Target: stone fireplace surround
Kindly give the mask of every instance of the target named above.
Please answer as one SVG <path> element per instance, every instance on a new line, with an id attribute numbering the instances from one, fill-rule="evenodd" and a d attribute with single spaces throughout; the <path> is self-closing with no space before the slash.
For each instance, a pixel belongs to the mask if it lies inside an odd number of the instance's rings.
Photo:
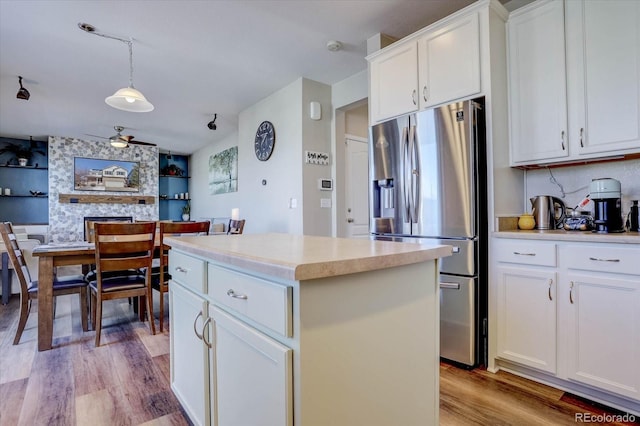
<path id="1" fill-rule="evenodd" d="M 48 238 L 50 242 L 79 241 L 84 240 L 84 216 L 131 216 L 136 220 L 157 220 L 159 216 L 157 199 L 158 191 L 158 176 L 159 160 L 157 147 L 135 145 L 122 149 L 111 147 L 108 141 L 94 141 L 54 136 L 50 136 L 48 148 L 48 170 L 49 192 L 48 197 L 49 221 Z M 120 192 L 75 191 L 73 187 L 74 157 L 109 159 L 140 162 L 141 168 L 140 192 L 128 195 L 156 197 L 156 202 L 150 204 L 60 203 L 59 194 L 124 195 Z"/>

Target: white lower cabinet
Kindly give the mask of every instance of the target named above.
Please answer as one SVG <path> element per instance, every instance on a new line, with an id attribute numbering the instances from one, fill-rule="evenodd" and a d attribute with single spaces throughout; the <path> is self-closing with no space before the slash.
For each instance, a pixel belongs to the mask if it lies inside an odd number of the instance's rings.
<path id="1" fill-rule="evenodd" d="M 563 276 L 566 291 L 561 300 L 566 311 L 567 375 L 570 380 L 619 394 L 640 401 L 640 265 L 640 249 L 631 249 L 617 253 L 594 246 L 590 246 L 577 253 L 568 247 L 561 250 L 561 259 L 567 262 L 567 268 Z M 609 269 L 613 268 L 614 272 L 603 273 L 591 271 L 602 263 Z M 593 267 L 584 271 L 581 259 L 588 260 Z M 615 269 L 624 270 L 635 271 L 635 275 L 615 273 Z"/>
<path id="2" fill-rule="evenodd" d="M 556 273 L 552 271 L 533 270 L 529 267 L 507 267 L 499 266 L 498 271 L 499 280 L 498 285 L 498 355 L 503 358 L 555 374 L 556 370 Z"/>
<path id="3" fill-rule="evenodd" d="M 209 406 L 206 402 L 209 398 L 209 375 L 208 348 L 203 343 L 202 336 L 207 314 L 207 303 L 204 298 L 186 289 L 182 286 L 173 281 L 169 287 L 170 313 L 170 349 L 171 385 L 172 389 L 193 422 L 197 425 L 209 425 Z"/>
<path id="4" fill-rule="evenodd" d="M 587 243 L 557 241 L 553 242 L 496 238 L 494 242 L 492 285 L 496 336 L 495 353 L 497 366 L 567 389 L 584 396 L 636 414 L 640 412 L 640 265 L 640 246 L 632 244 Z"/>
<path id="5" fill-rule="evenodd" d="M 211 353 L 211 365 L 215 365 L 215 381 L 211 385 L 216 387 L 215 398 L 211 398 L 210 405 L 216 407 L 214 424 L 243 426 L 247 425 L 280 426 L 292 424 L 292 350 L 252 328 L 216 307 L 210 306 L 209 313 L 213 320 L 210 330 L 213 347 Z"/>

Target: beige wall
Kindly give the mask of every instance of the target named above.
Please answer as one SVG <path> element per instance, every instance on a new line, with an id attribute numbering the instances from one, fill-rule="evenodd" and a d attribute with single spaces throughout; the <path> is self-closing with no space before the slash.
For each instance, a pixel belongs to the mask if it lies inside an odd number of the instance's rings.
<path id="1" fill-rule="evenodd" d="M 331 209 L 320 209 L 321 196 L 317 188 L 317 177 L 325 177 L 324 166 L 304 165 L 304 150 L 330 152 L 330 86 L 301 78 L 243 111 L 239 116 L 238 132 L 221 142 L 204 148 L 194 153 L 191 158 L 191 180 L 192 218 L 228 218 L 232 208 L 240 208 L 240 217 L 247 220 L 244 232 L 249 233 L 276 232 L 316 235 L 330 235 L 331 223 Z M 212 195 L 208 193 L 208 160 L 210 156 L 235 145 L 238 145 L 238 191 L 234 193 Z M 256 159 L 253 144 L 257 127 L 264 120 L 272 121 L 277 136 L 272 157 L 265 163 Z M 310 99 L 322 103 L 323 119 L 318 121 L 310 120 L 308 111 Z M 298 207 L 290 208 L 292 198 L 296 201 Z"/>

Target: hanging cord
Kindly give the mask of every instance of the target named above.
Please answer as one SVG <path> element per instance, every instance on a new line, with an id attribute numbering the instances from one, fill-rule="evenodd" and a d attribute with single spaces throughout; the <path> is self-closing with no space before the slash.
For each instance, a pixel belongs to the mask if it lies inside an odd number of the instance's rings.
<path id="1" fill-rule="evenodd" d="M 558 182 L 558 181 L 553 174 L 550 168 L 546 167 L 547 171 L 548 171 L 550 176 L 549 181 L 554 184 L 558 187 L 561 193 L 561 198 L 565 198 L 567 194 L 573 194 L 578 192 L 583 191 L 588 188 L 589 188 L 589 184 L 582 187 L 576 189 L 572 191 L 565 191 L 563 185 Z"/>
<path id="2" fill-rule="evenodd" d="M 133 55 L 132 51 L 133 39 L 131 36 L 128 40 L 120 37 L 109 35 L 97 32 L 95 30 L 91 31 L 87 31 L 81 27 L 79 27 L 90 34 L 106 38 L 117 40 L 122 42 L 128 45 L 129 53 L 129 87 L 134 88 L 133 81 Z"/>

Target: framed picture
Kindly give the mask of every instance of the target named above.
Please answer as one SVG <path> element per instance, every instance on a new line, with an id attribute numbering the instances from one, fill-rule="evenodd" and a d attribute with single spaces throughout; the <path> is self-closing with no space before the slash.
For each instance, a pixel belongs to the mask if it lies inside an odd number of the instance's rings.
<path id="1" fill-rule="evenodd" d="M 237 184 L 238 174 L 237 170 L 238 158 L 238 147 L 236 146 L 210 156 L 209 161 L 209 190 L 210 194 L 219 194 L 238 191 Z"/>
<path id="2" fill-rule="evenodd" d="M 115 160 L 74 157 L 74 190 L 93 191 L 139 192 L 140 184 L 140 162 Z"/>

